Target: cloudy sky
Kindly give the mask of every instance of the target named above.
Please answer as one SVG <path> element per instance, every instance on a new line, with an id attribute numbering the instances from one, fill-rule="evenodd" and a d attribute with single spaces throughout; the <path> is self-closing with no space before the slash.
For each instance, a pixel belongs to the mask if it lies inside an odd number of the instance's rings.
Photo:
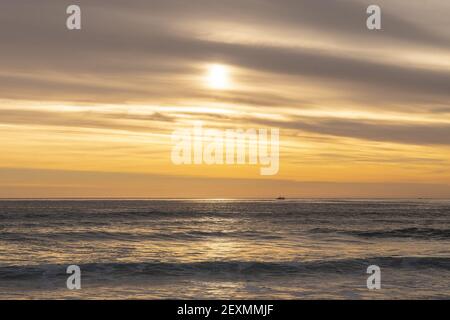
<path id="1" fill-rule="evenodd" d="M 450 19 L 450 2 L 443 0 L 338 0 L 334 1 L 300 0 L 188 0 L 99 0 L 93 1 L 3 0 L 0 12 L 0 197 L 272 197 L 281 194 L 291 197 L 450 197 Z M 280 172 L 277 176 L 265 177 L 259 176 L 259 166 L 175 166 L 171 160 L 171 132 L 199 120 L 210 128 L 279 128 L 281 136 Z M 71 4 L 79 4 L 82 11 L 82 31 L 69 31 L 66 27 L 66 7 Z M 366 27 L 366 7 L 376 3 L 382 8 L 382 31 L 369 31 Z M 226 88 L 216 89 L 206 79 L 212 65 L 220 65 L 228 71 L 229 81 Z"/>

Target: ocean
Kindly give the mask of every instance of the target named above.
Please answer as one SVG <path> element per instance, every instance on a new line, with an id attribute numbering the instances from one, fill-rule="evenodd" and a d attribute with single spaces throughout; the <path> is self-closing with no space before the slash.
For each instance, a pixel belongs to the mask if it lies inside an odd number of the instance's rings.
<path id="1" fill-rule="evenodd" d="M 281 201 L 261 200 L 0 200 L 0 299 L 450 299 L 450 200 L 323 200 L 303 199 Z M 65 271 L 70 264 L 81 268 L 81 290 L 69 290 L 65 284 L 69 275 Z M 372 291 L 367 288 L 367 268 L 373 264 L 380 268 L 381 289 Z"/>

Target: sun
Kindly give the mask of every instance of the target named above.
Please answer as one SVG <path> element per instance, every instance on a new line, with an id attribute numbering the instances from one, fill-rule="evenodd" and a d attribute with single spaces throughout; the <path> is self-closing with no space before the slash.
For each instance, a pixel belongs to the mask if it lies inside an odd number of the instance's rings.
<path id="1" fill-rule="evenodd" d="M 229 89 L 231 85 L 230 77 L 229 73 L 229 69 L 227 66 L 219 64 L 213 64 L 208 67 L 206 78 L 206 83 L 209 88 L 218 90 L 222 90 Z"/>

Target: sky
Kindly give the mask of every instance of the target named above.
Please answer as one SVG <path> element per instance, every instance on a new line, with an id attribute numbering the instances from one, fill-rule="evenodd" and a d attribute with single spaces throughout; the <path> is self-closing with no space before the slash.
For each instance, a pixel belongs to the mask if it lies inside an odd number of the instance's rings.
<path id="1" fill-rule="evenodd" d="M 362 0 L 344 1 L 282 0 L 202 0 L 62 1 L 3 0 L 0 14 L 0 198 L 105 197 L 193 197 L 211 198 L 298 197 L 450 197 L 450 32 L 450 2 L 442 0 Z M 171 162 L 172 132 L 192 125 L 200 120 L 205 127 L 220 129 L 276 128 L 280 130 L 280 170 L 275 176 L 261 176 L 257 165 L 176 165 Z M 366 28 L 366 7 L 375 3 L 382 8 L 382 30 L 371 31 Z M 80 5 L 82 14 L 82 30 L 70 31 L 66 28 L 66 7 L 72 4 Z M 218 66 L 226 72 L 226 83 L 211 83 L 211 70 Z"/>

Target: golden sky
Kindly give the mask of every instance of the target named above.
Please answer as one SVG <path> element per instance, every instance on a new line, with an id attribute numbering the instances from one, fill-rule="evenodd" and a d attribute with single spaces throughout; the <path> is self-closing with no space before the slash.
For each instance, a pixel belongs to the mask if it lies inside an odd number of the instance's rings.
<path id="1" fill-rule="evenodd" d="M 253 0 L 191 0 L 76 1 L 82 9 L 82 31 L 70 31 L 65 28 L 66 7 L 74 1 L 8 1 L 2 3 L 0 14 L 0 197 L 273 197 L 281 194 L 291 197 L 450 197 L 450 2 L 438 0 L 375 0 L 382 9 L 382 31 L 369 31 L 366 27 L 366 7 L 375 1 Z M 280 172 L 275 176 L 259 176 L 259 166 L 192 165 L 176 166 L 171 161 L 172 131 L 191 125 L 202 120 L 204 127 L 225 129 L 242 128 L 280 128 Z"/>

